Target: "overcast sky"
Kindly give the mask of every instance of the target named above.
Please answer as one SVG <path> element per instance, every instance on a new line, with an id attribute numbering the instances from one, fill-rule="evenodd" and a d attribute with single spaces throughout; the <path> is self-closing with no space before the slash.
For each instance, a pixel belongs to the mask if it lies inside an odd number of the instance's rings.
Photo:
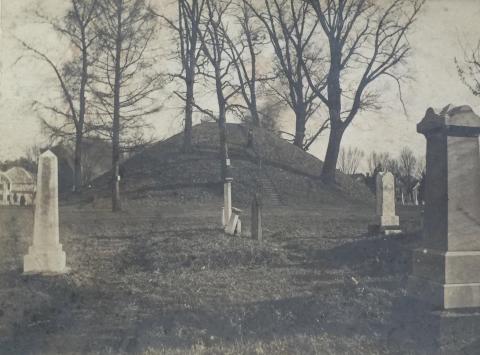
<path id="1" fill-rule="evenodd" d="M 454 57 L 462 57 L 462 44 L 475 44 L 480 38 L 480 0 L 427 0 L 427 4 L 409 38 L 413 48 L 409 66 L 409 73 L 415 79 L 403 88 L 404 100 L 408 111 L 406 116 L 398 100 L 394 83 L 383 83 L 382 91 L 387 93 L 382 98 L 382 109 L 378 112 L 361 114 L 347 131 L 344 141 L 344 146 L 357 146 L 368 152 L 373 150 L 386 151 L 396 155 L 403 146 L 409 146 L 419 155 L 424 154 L 425 139 L 416 132 L 416 124 L 422 117 L 428 107 L 442 107 L 450 103 L 457 105 L 469 104 L 480 114 L 480 99 L 474 97 L 461 83 L 456 72 Z M 2 4 L 1 12 L 2 26 L 1 40 L 0 113 L 0 159 L 13 158 L 22 154 L 26 147 L 34 142 L 41 142 L 39 121 L 31 107 L 32 100 L 42 100 L 57 92 L 55 77 L 45 64 L 28 57 L 17 60 L 25 54 L 13 37 L 16 36 L 50 54 L 54 60 L 60 62 L 65 54 L 66 48 L 51 31 L 48 27 L 37 22 L 29 14 L 30 10 L 40 4 L 44 10 L 54 15 L 60 15 L 68 4 L 68 0 L 1 0 Z M 174 134 L 180 129 L 174 104 L 167 105 L 166 109 L 151 119 L 156 128 L 156 136 L 160 138 Z M 327 139 L 323 136 L 310 151 L 323 160 Z M 285 112 L 284 121 L 289 123 L 288 117 L 291 113 Z"/>

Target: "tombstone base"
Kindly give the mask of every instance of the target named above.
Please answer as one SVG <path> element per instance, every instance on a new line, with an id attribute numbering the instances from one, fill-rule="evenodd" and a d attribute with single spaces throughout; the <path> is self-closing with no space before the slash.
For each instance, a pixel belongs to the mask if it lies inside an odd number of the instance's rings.
<path id="1" fill-rule="evenodd" d="M 436 308 L 444 309 L 446 310 L 451 309 L 480 308 L 480 283 L 460 284 L 443 284 L 414 276 L 410 276 L 408 280 L 407 292 L 410 297 L 426 303 Z"/>
<path id="2" fill-rule="evenodd" d="M 451 354 L 478 354 L 480 327 L 480 309 L 443 310 L 435 309 L 429 304 L 420 300 L 409 297 L 400 297 L 392 306 L 392 313 L 393 323 L 398 325 L 389 334 L 388 340 L 390 344 L 394 344 L 405 353 L 414 353 L 446 355 Z"/>
<path id="3" fill-rule="evenodd" d="M 68 268 L 66 266 L 66 254 L 62 249 L 62 245 L 60 244 L 47 250 L 33 247 L 29 247 L 29 253 L 24 256 L 24 273 L 32 274 L 33 273 L 60 274 L 68 272 Z"/>
<path id="4" fill-rule="evenodd" d="M 409 288 L 413 296 L 418 295 L 419 298 L 436 306 L 446 309 L 461 308 L 480 307 L 480 252 L 472 251 L 464 251 L 448 252 L 429 249 L 416 249 L 413 254 L 413 274 L 409 280 Z"/>
<path id="5" fill-rule="evenodd" d="M 380 226 L 385 227 L 383 228 L 398 227 L 399 225 L 399 217 L 395 215 L 384 215 L 382 216 L 377 216 L 377 219 L 376 223 Z"/>
<path id="6" fill-rule="evenodd" d="M 395 235 L 397 235 L 403 233 L 399 225 L 391 226 L 371 225 L 368 228 L 369 233 L 374 234 Z"/>

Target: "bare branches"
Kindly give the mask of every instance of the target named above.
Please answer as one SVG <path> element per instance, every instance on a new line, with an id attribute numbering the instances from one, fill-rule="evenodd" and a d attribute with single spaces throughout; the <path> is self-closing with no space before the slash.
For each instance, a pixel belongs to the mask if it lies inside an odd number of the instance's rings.
<path id="1" fill-rule="evenodd" d="M 463 59 L 461 62 L 455 57 L 455 63 L 457 67 L 458 74 L 461 80 L 470 91 L 476 96 L 480 96 L 480 40 L 472 49 L 464 51 Z"/>
<path id="2" fill-rule="evenodd" d="M 156 51 L 151 47 L 157 30 L 157 24 L 152 11 L 143 0 L 100 0 L 101 15 L 96 23 L 101 53 L 99 60 L 95 63 L 94 84 L 90 87 L 95 96 L 93 104 L 97 119 L 97 122 L 90 126 L 109 130 L 113 129 L 112 122 L 118 119 L 120 123 L 120 144 L 129 145 L 129 138 L 138 135 L 137 131 L 145 127 L 144 117 L 158 111 L 162 105 L 157 103 L 154 94 L 164 86 L 166 79 L 162 73 L 156 72 L 155 63 Z"/>
<path id="3" fill-rule="evenodd" d="M 400 100 L 403 106 L 401 86 L 402 74 L 395 70 L 405 62 L 411 50 L 407 35 L 426 0 L 391 0 L 381 3 L 368 0 L 310 0 L 321 28 L 323 37 L 328 41 L 329 56 L 328 85 L 324 86 L 309 78 L 309 84 L 312 89 L 328 108 L 331 129 L 336 131 L 331 134 L 322 176 L 326 182 L 334 182 L 336 162 L 338 158 L 340 143 L 345 130 L 360 111 L 374 108 L 377 98 L 374 92 L 368 89 L 371 84 L 381 77 L 392 78 L 398 87 Z"/>
<path id="4" fill-rule="evenodd" d="M 264 0 L 263 9 L 258 8 L 248 1 L 248 6 L 262 24 L 267 32 L 275 54 L 275 70 L 280 82 L 281 88 L 272 87 L 273 92 L 286 101 L 295 114 L 296 122 L 294 144 L 304 149 L 309 147 L 314 141 L 306 141 L 306 125 L 309 119 L 316 111 L 319 105 L 315 100 L 320 90 L 312 90 L 315 86 L 309 87 L 308 82 L 313 82 L 313 78 L 318 79 L 324 82 L 325 77 L 322 73 L 322 62 L 320 49 L 314 45 L 313 37 L 316 32 L 318 23 L 312 19 L 312 8 L 307 1 L 298 2 L 293 0 Z M 316 139 L 319 134 L 314 134 L 311 138 Z M 317 132 L 324 130 L 320 128 Z"/>
<path id="5" fill-rule="evenodd" d="M 225 21 L 225 19 L 232 3 L 232 0 L 205 0 L 206 10 L 201 22 L 202 29 L 199 33 L 202 53 L 205 57 L 209 65 L 204 67 L 201 73 L 204 77 L 209 78 L 214 82 L 216 93 L 218 109 L 217 119 L 219 130 L 220 146 L 219 157 L 222 181 L 226 175 L 226 160 L 228 156 L 227 142 L 226 117 L 232 99 L 237 95 L 241 88 L 236 87 L 232 84 L 235 79 L 232 73 L 232 62 L 227 55 L 229 39 L 228 38 L 228 30 Z"/>
<path id="6" fill-rule="evenodd" d="M 61 118 L 60 122 L 51 123 L 44 119 L 43 124 L 53 140 L 57 138 L 62 140 L 74 138 L 75 144 L 74 183 L 73 190 L 78 191 L 82 183 L 82 143 L 85 132 L 85 124 L 88 114 L 88 109 L 86 99 L 88 83 L 91 78 L 90 73 L 90 68 L 97 58 L 93 45 L 98 37 L 93 25 L 98 15 L 98 5 L 100 0 L 70 0 L 70 7 L 65 16 L 59 19 L 52 19 L 36 11 L 36 16 L 46 22 L 58 33 L 63 36 L 79 51 L 70 61 L 60 64 L 56 64 L 45 54 L 22 41 L 23 47 L 48 64 L 55 74 L 60 86 L 63 100 L 66 104 L 67 110 L 60 110 L 57 105 L 48 105 L 42 104 L 38 106 Z"/>
<path id="7" fill-rule="evenodd" d="M 74 104 L 72 96 L 60 69 L 57 66 L 47 55 L 41 52 L 29 45 L 25 41 L 19 40 L 23 47 L 28 50 L 34 53 L 38 57 L 45 62 L 51 67 L 55 74 L 60 85 L 63 96 L 69 107 L 70 114 L 68 114 L 50 106 L 44 105 L 44 107 L 49 109 L 53 111 L 54 113 L 59 114 L 67 118 L 71 118 L 74 122 L 77 127 L 78 123 L 78 119 L 77 110 Z"/>
<path id="8" fill-rule="evenodd" d="M 165 80 L 164 76 L 156 71 L 155 64 L 155 52 L 152 48 L 152 42 L 155 36 L 157 29 L 156 17 L 147 4 L 145 0 L 100 0 L 100 15 L 96 23 L 96 28 L 99 38 L 101 57 L 95 66 L 95 83 L 91 87 L 96 99 L 94 108 L 98 118 L 90 127 L 100 134 L 109 137 L 112 142 L 112 210 L 117 211 L 121 209 L 120 196 L 120 163 L 121 153 L 135 148 L 144 146 L 148 140 L 145 136 L 145 129 L 150 127 L 145 120 L 146 116 L 159 111 L 161 105 L 156 104 L 156 98 L 152 95 L 163 87 Z"/>
<path id="9" fill-rule="evenodd" d="M 365 155 L 364 151 L 363 151 L 357 147 L 354 148 L 350 147 L 347 149 L 341 149 L 339 157 L 338 165 L 337 166 L 340 171 L 345 174 L 350 175 L 356 174 L 362 160 Z"/>
<path id="10" fill-rule="evenodd" d="M 182 80 L 185 88 L 185 96 L 177 95 L 184 99 L 185 105 L 184 110 L 185 114 L 184 118 L 185 122 L 184 137 L 184 150 L 189 151 L 192 145 L 192 134 L 194 99 L 194 88 L 196 80 L 197 68 L 201 51 L 199 40 L 200 23 L 205 3 L 205 0 L 177 0 L 177 18 L 171 19 L 154 11 L 155 15 L 163 19 L 175 34 L 175 38 L 176 50 L 173 57 L 181 64 L 181 71 L 173 76 L 176 78 Z"/>

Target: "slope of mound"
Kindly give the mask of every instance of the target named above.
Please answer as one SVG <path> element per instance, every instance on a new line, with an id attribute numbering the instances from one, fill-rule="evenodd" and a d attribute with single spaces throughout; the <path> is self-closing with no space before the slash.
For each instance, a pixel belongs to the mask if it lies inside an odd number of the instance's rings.
<path id="1" fill-rule="evenodd" d="M 347 176 L 338 172 L 337 185 L 333 187 L 324 185 L 319 177 L 323 163 L 318 159 L 269 132 L 262 129 L 255 129 L 249 144 L 248 129 L 241 124 L 227 124 L 227 138 L 234 180 L 232 191 L 235 205 L 244 206 L 248 204 L 257 183 L 261 186 L 265 204 L 276 205 L 330 204 L 337 205 L 344 203 L 368 203 L 372 201 L 372 196 L 368 189 Z M 220 180 L 220 168 L 218 160 L 218 129 L 216 123 L 204 123 L 194 127 L 193 132 L 194 149 L 190 154 L 182 152 L 182 133 L 157 143 L 123 163 L 121 187 L 125 198 L 132 200 L 140 200 L 146 204 L 149 199 L 152 204 L 173 201 L 203 202 L 217 200 L 222 196 L 223 186 Z M 110 176 L 106 174 L 95 181 L 93 191 L 97 197 L 108 196 Z M 262 161 L 262 168 L 259 170 L 259 157 Z"/>

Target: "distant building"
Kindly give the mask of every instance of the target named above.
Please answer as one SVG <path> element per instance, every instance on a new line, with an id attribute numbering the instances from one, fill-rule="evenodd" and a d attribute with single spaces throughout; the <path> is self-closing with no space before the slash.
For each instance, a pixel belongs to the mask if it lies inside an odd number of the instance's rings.
<path id="1" fill-rule="evenodd" d="M 26 206 L 34 204 L 35 186 L 35 178 L 30 172 L 20 167 L 14 167 L 4 172 L 0 172 L 0 205 L 11 205 Z"/>

